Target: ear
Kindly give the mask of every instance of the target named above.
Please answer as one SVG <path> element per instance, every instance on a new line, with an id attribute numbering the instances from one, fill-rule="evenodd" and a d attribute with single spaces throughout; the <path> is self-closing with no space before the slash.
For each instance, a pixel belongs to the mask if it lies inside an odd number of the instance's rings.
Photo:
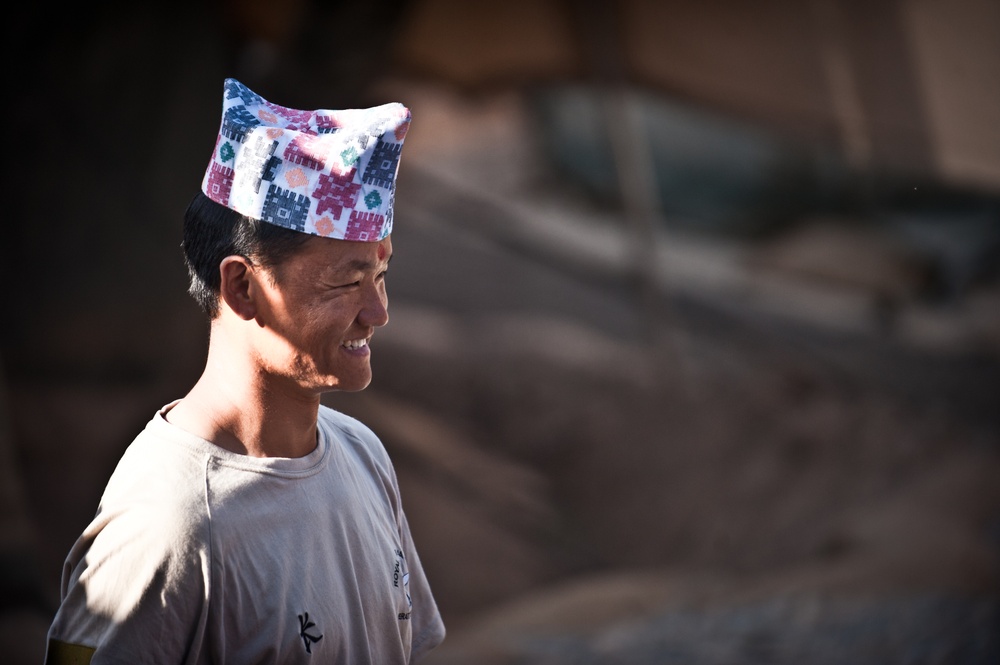
<path id="1" fill-rule="evenodd" d="M 257 308 L 254 298 L 256 290 L 254 266 L 245 257 L 233 255 L 224 258 L 220 264 L 220 299 L 238 316 L 244 320 L 251 320 L 256 316 Z"/>

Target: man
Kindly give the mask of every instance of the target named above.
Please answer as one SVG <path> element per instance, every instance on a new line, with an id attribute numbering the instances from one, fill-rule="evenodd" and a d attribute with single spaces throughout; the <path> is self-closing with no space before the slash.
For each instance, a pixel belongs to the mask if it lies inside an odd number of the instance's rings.
<path id="1" fill-rule="evenodd" d="M 223 120 L 201 191 L 186 212 L 183 244 L 193 295 L 212 320 L 205 371 L 186 396 L 160 409 L 123 455 L 106 488 L 96 516 L 72 548 L 63 570 L 62 602 L 49 631 L 46 663 L 377 663 L 414 663 L 443 640 L 445 630 L 411 537 L 392 465 L 379 439 L 362 423 L 319 404 L 324 391 L 365 389 L 371 379 L 369 343 L 376 328 L 387 324 L 385 276 L 390 261 L 393 195 L 400 151 L 411 116 L 400 103 L 347 111 L 301 111 L 272 104 L 232 78 L 225 82 Z"/>

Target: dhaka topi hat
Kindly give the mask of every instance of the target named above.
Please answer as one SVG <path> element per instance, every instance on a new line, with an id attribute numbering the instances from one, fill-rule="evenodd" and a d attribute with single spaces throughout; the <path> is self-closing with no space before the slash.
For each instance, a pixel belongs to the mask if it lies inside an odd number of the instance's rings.
<path id="1" fill-rule="evenodd" d="M 234 78 L 225 79 L 222 120 L 213 154 L 203 179 L 202 190 L 211 199 L 242 214 L 300 232 L 347 240 L 374 242 L 384 239 L 392 230 L 394 194 L 401 150 L 411 119 L 410 111 L 399 102 L 363 109 L 298 111 L 269 102 Z"/>

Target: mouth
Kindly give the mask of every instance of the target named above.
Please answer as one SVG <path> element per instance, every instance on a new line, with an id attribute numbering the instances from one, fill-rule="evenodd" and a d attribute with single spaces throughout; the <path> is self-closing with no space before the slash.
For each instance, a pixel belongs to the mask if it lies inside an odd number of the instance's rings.
<path id="1" fill-rule="evenodd" d="M 343 347 L 349 350 L 357 350 L 362 349 L 368 346 L 368 338 L 361 338 L 363 339 L 347 340 L 342 343 Z"/>

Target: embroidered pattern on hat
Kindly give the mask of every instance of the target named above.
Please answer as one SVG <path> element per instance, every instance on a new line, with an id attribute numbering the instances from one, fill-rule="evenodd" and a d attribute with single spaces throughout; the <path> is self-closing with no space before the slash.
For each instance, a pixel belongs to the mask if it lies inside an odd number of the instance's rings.
<path id="1" fill-rule="evenodd" d="M 402 104 L 392 103 L 365 109 L 309 110 L 292 109 L 268 101 L 232 77 L 224 82 L 222 119 L 211 160 L 205 172 L 201 189 L 209 198 L 240 213 L 293 230 L 328 237 L 371 242 L 385 238 L 392 230 L 395 185 L 403 142 L 411 121 L 410 111 Z"/>
<path id="2" fill-rule="evenodd" d="M 341 126 L 334 113 L 327 115 L 325 114 L 317 113 L 315 118 L 317 131 L 321 134 L 324 134 L 336 132 L 340 130 Z"/>
<path id="3" fill-rule="evenodd" d="M 354 181 L 355 170 L 351 169 L 344 176 L 337 173 L 321 174 L 318 181 L 318 185 L 312 195 L 317 201 L 316 214 L 330 213 L 334 218 L 340 219 L 344 208 L 353 209 L 357 204 L 358 197 L 362 187 Z"/>
<path id="4" fill-rule="evenodd" d="M 229 78 L 224 81 L 224 95 L 227 100 L 231 100 L 239 97 L 242 101 L 243 105 L 258 105 L 264 103 L 265 100 L 260 96 L 235 79 Z"/>
<path id="5" fill-rule="evenodd" d="M 382 140 L 378 140 L 362 180 L 367 184 L 374 184 L 384 187 L 389 188 L 395 176 L 400 153 L 402 145 L 389 143 Z"/>
<path id="6" fill-rule="evenodd" d="M 203 188 L 206 195 L 210 198 L 217 201 L 226 200 L 230 198 L 234 175 L 233 169 L 222 164 L 213 162 L 209 167 L 209 171 L 206 176 L 206 181 Z"/>
<path id="7" fill-rule="evenodd" d="M 245 107 L 235 107 L 227 110 L 223 118 L 222 126 L 220 130 L 220 134 L 231 140 L 238 142 L 244 142 L 248 130 L 261 124 L 253 115 L 249 113 Z"/>
<path id="8" fill-rule="evenodd" d="M 297 231 L 305 231 L 305 221 L 309 206 L 309 200 L 303 195 L 271 185 L 268 189 L 260 219 Z"/>
<path id="9" fill-rule="evenodd" d="M 305 134 L 299 134 L 290 141 L 284 152 L 284 157 L 294 163 L 302 165 L 314 170 L 323 171 L 326 167 L 326 163 L 332 157 L 336 158 L 332 153 L 337 146 L 334 141 L 325 141 L 321 136 Z"/>
<path id="10" fill-rule="evenodd" d="M 378 236 L 380 230 L 384 224 L 384 220 L 383 216 L 375 213 L 371 213 L 356 211 L 352 211 L 350 217 L 344 239 L 360 241 L 375 241 L 380 239 Z"/>
<path id="11" fill-rule="evenodd" d="M 273 181 L 276 169 L 273 160 L 277 142 L 271 141 L 262 135 L 256 135 L 248 140 L 243 149 L 237 155 L 234 167 L 235 174 L 234 189 L 252 189 L 254 193 L 259 192 L 261 180 Z"/>

